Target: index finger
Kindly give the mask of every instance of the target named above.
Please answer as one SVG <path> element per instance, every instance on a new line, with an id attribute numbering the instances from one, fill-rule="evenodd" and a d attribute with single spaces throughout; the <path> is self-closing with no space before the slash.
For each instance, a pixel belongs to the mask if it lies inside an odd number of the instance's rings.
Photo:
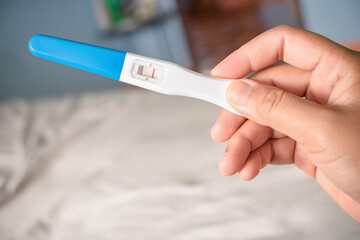
<path id="1" fill-rule="evenodd" d="M 295 67 L 305 70 L 314 70 L 323 59 L 331 60 L 334 56 L 328 53 L 342 49 L 341 45 L 334 45 L 334 42 L 320 35 L 307 31 L 298 29 L 290 26 L 282 25 L 269 30 L 258 36 L 241 47 L 226 58 L 221 62 L 212 70 L 211 75 L 229 78 L 241 78 L 253 71 L 260 70 L 275 63 L 277 60 L 282 60 Z"/>

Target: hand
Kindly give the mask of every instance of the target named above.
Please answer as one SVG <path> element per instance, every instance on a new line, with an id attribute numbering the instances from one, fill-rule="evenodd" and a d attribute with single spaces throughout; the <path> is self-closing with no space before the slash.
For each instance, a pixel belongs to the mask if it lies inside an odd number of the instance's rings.
<path id="1" fill-rule="evenodd" d="M 294 164 L 310 176 L 315 178 L 328 194 L 347 212 L 358 221 L 360 221 L 360 54 L 345 48 L 317 34 L 287 26 L 279 26 L 260 35 L 231 54 L 213 69 L 212 76 L 239 79 L 231 83 L 227 91 L 227 98 L 230 105 L 245 117 L 236 115 L 223 109 L 211 131 L 213 139 L 218 142 L 229 141 L 224 155 L 219 162 L 219 169 L 225 175 L 232 175 L 238 172 L 243 180 L 250 180 L 257 176 L 260 170 L 268 164 Z M 249 79 L 240 79 L 252 71 L 258 71 Z M 282 59 L 284 64 L 273 64 Z"/>

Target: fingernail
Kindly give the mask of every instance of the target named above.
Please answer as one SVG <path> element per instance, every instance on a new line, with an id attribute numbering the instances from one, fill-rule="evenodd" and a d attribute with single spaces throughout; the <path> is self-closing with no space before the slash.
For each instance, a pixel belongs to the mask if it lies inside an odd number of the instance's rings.
<path id="1" fill-rule="evenodd" d="M 218 71 L 217 67 L 215 67 L 210 71 L 210 75 L 213 76 L 218 76 Z"/>
<path id="2" fill-rule="evenodd" d="M 247 101 L 249 94 L 252 88 L 253 87 L 249 84 L 243 81 L 239 80 L 239 81 L 234 83 L 231 87 L 229 93 L 230 100 L 234 103 L 240 105 L 245 105 Z"/>
<path id="3" fill-rule="evenodd" d="M 222 175 L 223 174 L 225 176 L 230 176 L 236 173 L 236 172 L 231 165 L 228 158 L 227 159 L 228 155 L 226 152 L 221 159 L 219 161 L 219 169 Z"/>
<path id="4" fill-rule="evenodd" d="M 218 131 L 217 132 L 218 128 L 216 122 L 211 129 L 210 133 L 213 140 L 215 141 L 216 139 L 216 135 Z"/>

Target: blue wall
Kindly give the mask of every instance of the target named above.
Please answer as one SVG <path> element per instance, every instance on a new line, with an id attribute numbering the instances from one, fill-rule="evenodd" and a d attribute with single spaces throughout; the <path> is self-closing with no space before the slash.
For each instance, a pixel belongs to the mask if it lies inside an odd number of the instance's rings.
<path id="1" fill-rule="evenodd" d="M 319 33 L 335 41 L 342 43 L 346 43 L 354 41 L 360 41 L 360 0 L 301 0 L 299 1 L 303 18 L 305 28 L 312 31 Z"/>

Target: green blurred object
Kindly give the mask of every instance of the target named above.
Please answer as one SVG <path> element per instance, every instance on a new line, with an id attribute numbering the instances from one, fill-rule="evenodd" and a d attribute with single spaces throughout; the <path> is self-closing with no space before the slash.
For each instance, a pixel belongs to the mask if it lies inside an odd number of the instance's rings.
<path id="1" fill-rule="evenodd" d="M 116 22 L 119 21 L 124 18 L 125 14 L 124 14 L 122 6 L 125 1 L 123 0 L 104 0 L 105 3 L 110 17 L 112 22 Z"/>
<path id="2" fill-rule="evenodd" d="M 164 11 L 161 7 L 158 0 L 94 0 L 94 9 L 98 24 L 103 33 L 119 33 L 131 31 L 135 30 L 145 25 L 160 19 L 166 15 Z"/>

